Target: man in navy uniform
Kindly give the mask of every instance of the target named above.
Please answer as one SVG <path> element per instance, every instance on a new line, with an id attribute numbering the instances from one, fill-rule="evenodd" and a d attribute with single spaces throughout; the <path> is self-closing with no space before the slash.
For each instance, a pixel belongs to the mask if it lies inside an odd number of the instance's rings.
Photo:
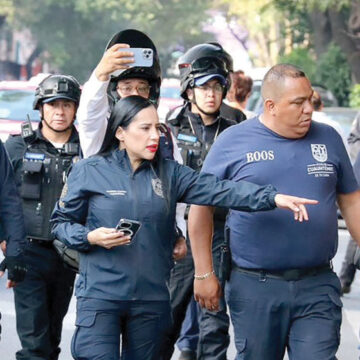
<path id="1" fill-rule="evenodd" d="M 360 194 L 345 147 L 338 133 L 331 126 L 311 121 L 313 107 L 311 101 L 313 91 L 310 82 L 301 70 L 289 64 L 280 64 L 271 68 L 264 78 L 262 89 L 264 104 L 264 114 L 233 127 L 221 134 L 209 153 L 202 170 L 233 181 L 246 180 L 259 184 L 272 183 L 281 191 L 299 194 L 318 200 L 320 204 L 309 208 L 310 221 L 306 223 L 293 222 L 283 211 L 278 209 L 271 213 L 248 213 L 231 211 L 227 219 L 230 235 L 230 246 L 232 257 L 232 271 L 226 290 L 226 295 L 234 328 L 237 358 L 277 360 L 283 358 L 286 348 L 290 359 L 335 359 L 340 339 L 341 312 L 340 283 L 330 264 L 337 250 L 337 202 L 355 240 L 360 241 Z M 189 218 L 189 230 L 195 264 L 195 274 L 199 277 L 212 271 L 211 255 L 212 209 L 208 207 L 191 207 Z M 214 310 L 218 310 L 220 289 L 216 276 L 210 276 L 202 280 L 195 280 L 195 296 L 202 306 Z"/>

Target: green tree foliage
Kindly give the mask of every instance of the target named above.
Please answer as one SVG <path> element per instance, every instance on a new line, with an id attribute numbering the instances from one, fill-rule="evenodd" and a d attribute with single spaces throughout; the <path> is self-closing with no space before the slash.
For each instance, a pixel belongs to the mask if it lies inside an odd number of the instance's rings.
<path id="1" fill-rule="evenodd" d="M 322 55 L 317 63 L 316 76 L 316 81 L 319 83 L 324 85 L 333 92 L 338 101 L 340 106 L 347 106 L 349 102 L 348 96 L 349 97 L 351 85 L 351 72 L 345 56 L 339 47 L 335 44 L 331 44 L 327 52 Z"/>
<path id="2" fill-rule="evenodd" d="M 14 10 L 14 16 L 8 18 L 13 28 L 30 29 L 40 48 L 50 55 L 49 61 L 57 67 L 61 72 L 73 74 L 82 81 L 86 79 L 101 57 L 107 42 L 114 33 L 127 28 L 136 28 L 145 32 L 153 39 L 159 50 L 160 56 L 167 54 L 180 45 L 186 47 L 209 38 L 201 30 L 202 22 L 206 20 L 203 14 L 210 6 L 212 0 L 195 0 L 188 2 L 177 0 L 158 0 L 154 1 L 142 0 L 37 0 L 32 2 L 25 0 L 0 0 L 0 4 L 5 1 L 11 5 Z M 167 64 L 162 64 L 164 69 Z M 162 60 L 166 60 L 165 55 Z"/>
<path id="3" fill-rule="evenodd" d="M 351 92 L 349 98 L 350 99 L 349 104 L 352 107 L 356 108 L 360 108 L 360 84 L 356 84 L 351 90 Z"/>
<path id="4" fill-rule="evenodd" d="M 307 49 L 301 48 L 295 48 L 290 54 L 284 55 L 279 58 L 279 62 L 284 63 L 289 63 L 297 66 L 301 68 L 306 74 L 309 78 L 311 82 L 315 82 L 316 78 L 317 68 L 314 54 Z"/>

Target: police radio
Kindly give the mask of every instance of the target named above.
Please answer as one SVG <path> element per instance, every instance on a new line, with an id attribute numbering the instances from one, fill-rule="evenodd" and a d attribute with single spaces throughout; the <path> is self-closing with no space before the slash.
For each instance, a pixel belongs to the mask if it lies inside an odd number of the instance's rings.
<path id="1" fill-rule="evenodd" d="M 27 121 L 21 123 L 21 134 L 22 138 L 26 141 L 32 140 L 34 137 L 34 131 L 33 131 L 31 123 L 29 114 L 27 114 Z"/>
<path id="2" fill-rule="evenodd" d="M 203 146 L 196 136 L 187 134 L 179 133 L 177 137 L 177 141 L 178 145 L 180 151 L 185 165 L 189 166 L 196 170 L 200 169 L 203 163 L 203 158 L 207 154 L 204 151 Z M 203 155 L 204 152 L 204 156 Z"/>

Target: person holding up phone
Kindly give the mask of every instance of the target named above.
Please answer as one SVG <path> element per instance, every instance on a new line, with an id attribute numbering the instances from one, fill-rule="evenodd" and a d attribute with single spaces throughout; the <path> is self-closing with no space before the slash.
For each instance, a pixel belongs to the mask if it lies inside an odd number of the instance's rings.
<path id="1" fill-rule="evenodd" d="M 117 33 L 111 38 L 101 59 L 94 70 L 89 80 L 84 84 L 77 114 L 77 118 L 79 125 L 79 135 L 82 151 L 85 158 L 95 154 L 99 151 L 104 139 L 107 127 L 111 127 L 111 120 L 110 113 L 115 104 L 122 98 L 133 95 L 141 96 L 150 100 L 157 108 L 160 94 L 161 76 L 160 62 L 156 47 L 151 39 L 143 32 L 133 29 L 127 29 Z M 178 260 L 186 255 L 187 249 L 183 234 L 186 234 L 186 226 L 184 218 L 185 204 L 178 204 L 176 220 L 177 241 L 173 250 L 174 260 Z M 182 158 L 176 142 L 169 129 L 164 123 L 160 140 L 159 149 L 165 157 L 183 163 Z M 141 53 L 147 56 L 151 55 L 151 61 L 142 61 L 136 64 L 136 59 L 141 58 Z M 129 51 L 130 48 L 138 50 Z"/>
<path id="2" fill-rule="evenodd" d="M 175 239 L 173 227 L 177 202 L 212 205 L 246 211 L 264 211 L 279 207 L 293 210 L 295 220 L 308 220 L 305 204 L 316 204 L 318 201 L 278 194 L 273 185 L 260 186 L 244 181 L 237 182 L 219 181 L 215 176 L 197 172 L 172 160 L 164 159 L 159 149 L 160 125 L 156 109 L 150 101 L 138 96 L 129 96 L 116 103 L 111 116 L 111 126 L 107 131 L 104 142 L 98 155 L 78 162 L 69 176 L 66 188 L 55 208 L 52 217 L 54 236 L 68 245 L 80 251 L 80 274 L 76 285 L 77 307 L 76 329 L 72 340 L 72 354 L 75 359 L 88 359 L 157 360 L 161 359 L 160 345 L 171 321 L 170 316 L 169 292 L 166 284 L 172 264 L 172 253 Z M 138 221 L 141 225 L 133 241 L 115 228 L 121 218 Z M 214 276 L 213 272 L 206 274 L 195 274 L 198 279 Z M 213 303 L 213 310 L 217 311 L 219 304 Z M 120 355 L 120 336 L 122 341 Z"/>

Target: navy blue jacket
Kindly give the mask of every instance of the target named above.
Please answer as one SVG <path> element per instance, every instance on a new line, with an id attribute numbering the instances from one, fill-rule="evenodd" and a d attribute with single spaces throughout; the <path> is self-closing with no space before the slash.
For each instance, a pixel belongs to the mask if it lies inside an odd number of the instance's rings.
<path id="1" fill-rule="evenodd" d="M 53 234 L 70 247 L 80 250 L 80 274 L 76 289 L 76 296 L 113 300 L 168 300 L 169 296 L 166 284 L 173 263 L 172 254 L 175 239 L 174 232 L 175 211 L 177 202 L 226 207 L 247 211 L 268 210 L 275 208 L 274 198 L 276 191 L 273 186 L 260 186 L 244 181 L 238 183 L 227 181 L 220 182 L 215 176 L 203 173 L 199 174 L 190 168 L 169 160 L 162 160 L 163 175 L 170 195 L 168 204 L 164 198 L 165 189 L 158 175 L 161 163 L 144 161 L 134 173 L 125 151 L 116 150 L 107 157 L 95 157 L 83 160 L 75 165 L 68 179 L 67 188 L 55 208 L 52 219 L 54 225 Z M 100 227 L 115 228 L 120 218 L 125 218 L 140 221 L 142 225 L 130 245 L 116 247 L 109 250 L 99 246 L 91 246 L 87 239 L 88 232 Z"/>
<path id="2" fill-rule="evenodd" d="M 0 140 L 0 219 L 7 242 L 7 256 L 16 256 L 22 253 L 26 244 L 25 230 L 22 206 L 22 203 L 16 187 L 13 170 L 4 147 Z"/>

